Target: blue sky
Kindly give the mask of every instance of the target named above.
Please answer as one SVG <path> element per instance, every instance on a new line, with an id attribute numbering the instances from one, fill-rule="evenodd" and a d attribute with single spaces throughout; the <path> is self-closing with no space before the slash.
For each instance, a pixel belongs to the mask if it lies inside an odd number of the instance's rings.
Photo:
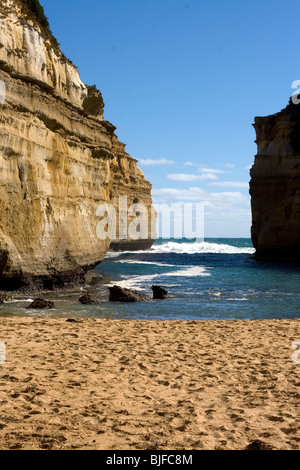
<path id="1" fill-rule="evenodd" d="M 200 202 L 205 204 L 205 237 L 249 237 L 251 222 L 249 188 L 249 168 L 253 163 L 256 151 L 255 134 L 253 127 L 254 117 L 276 113 L 286 106 L 292 93 L 292 82 L 300 79 L 298 56 L 300 3 L 296 1 L 268 0 L 85 0 L 41 0 L 52 29 L 64 53 L 77 65 L 82 80 L 89 85 L 95 84 L 102 92 L 106 106 L 104 117 L 116 125 L 118 138 L 127 144 L 127 151 L 136 158 L 147 179 L 153 184 L 153 202 Z"/>

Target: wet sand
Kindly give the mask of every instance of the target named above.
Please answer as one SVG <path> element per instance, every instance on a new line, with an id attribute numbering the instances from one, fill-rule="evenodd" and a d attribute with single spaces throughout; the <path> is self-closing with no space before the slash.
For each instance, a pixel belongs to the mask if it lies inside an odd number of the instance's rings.
<path id="1" fill-rule="evenodd" d="M 300 365 L 292 362 L 292 342 L 300 339 L 300 320 L 197 322 L 158 322 L 81 319 L 73 323 L 63 319 L 25 318 L 2 318 L 0 320 L 0 341 L 6 342 L 6 364 L 0 365 L 0 449 L 73 449 L 138 450 L 243 449 L 253 440 L 261 440 L 276 449 L 300 449 Z"/>

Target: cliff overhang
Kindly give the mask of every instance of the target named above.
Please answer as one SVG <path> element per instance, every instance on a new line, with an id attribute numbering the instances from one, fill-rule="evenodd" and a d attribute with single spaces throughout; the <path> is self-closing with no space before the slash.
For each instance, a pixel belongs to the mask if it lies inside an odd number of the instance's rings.
<path id="1" fill-rule="evenodd" d="M 256 249 L 256 258 L 278 260 L 300 261 L 300 104 L 294 104 L 291 99 L 288 106 L 280 112 L 271 116 L 255 118 L 254 128 L 256 132 L 257 154 L 251 172 L 250 190 L 252 214 L 252 227 L 251 232 L 253 244 Z"/>
<path id="2" fill-rule="evenodd" d="M 24 6 L 20 0 L 3 0 L 0 6 L 0 108 L 0 284 L 2 289 L 66 287 L 84 282 L 85 273 L 102 261 L 110 245 L 110 239 L 101 240 L 97 235 L 97 208 L 102 204 L 114 204 L 118 196 L 126 196 L 130 207 L 136 199 L 152 212 L 151 186 L 137 165 L 137 161 L 126 152 L 124 144 L 119 141 L 115 133 L 116 127 L 103 119 L 104 102 L 100 91 L 94 86 L 87 86 L 81 80 L 76 67 L 63 55 L 53 37 Z M 121 242 L 114 240 L 114 248 L 128 249 L 149 247 L 155 239 L 149 230 L 148 236 L 138 242 L 128 239 Z"/>

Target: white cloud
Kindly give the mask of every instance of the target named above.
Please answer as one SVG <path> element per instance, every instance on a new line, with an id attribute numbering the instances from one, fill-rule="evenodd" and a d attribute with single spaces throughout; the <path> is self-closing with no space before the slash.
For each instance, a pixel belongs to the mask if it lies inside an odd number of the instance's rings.
<path id="1" fill-rule="evenodd" d="M 217 204 L 219 206 L 227 205 L 229 203 L 245 204 L 249 205 L 249 200 L 248 196 L 246 196 L 239 192 L 213 192 L 211 193 L 208 191 L 198 187 L 191 187 L 187 189 L 169 188 L 153 189 L 152 194 L 154 198 L 156 203 L 172 203 L 172 201 L 191 202 L 197 202 L 206 203 L 209 205 L 213 205 Z"/>
<path id="2" fill-rule="evenodd" d="M 203 164 L 194 163 L 194 162 L 187 161 L 183 163 L 186 166 L 196 167 L 198 172 L 201 173 L 205 172 L 206 173 L 208 172 L 211 173 L 221 174 L 226 173 L 223 170 L 219 169 L 215 169 L 204 167 Z M 230 168 L 233 168 L 235 166 L 230 166 Z M 230 165 L 225 165 L 228 166 Z"/>
<path id="3" fill-rule="evenodd" d="M 175 181 L 187 182 L 196 181 L 215 180 L 219 178 L 213 173 L 204 173 L 199 175 L 191 174 L 170 174 L 166 177 L 169 179 Z"/>
<path id="4" fill-rule="evenodd" d="M 169 188 L 153 189 L 152 193 L 154 205 L 161 204 L 166 204 L 171 205 L 175 203 L 183 204 L 186 203 L 200 203 L 204 204 L 205 218 L 205 236 L 231 237 L 250 236 L 251 215 L 250 202 L 250 196 L 237 191 L 210 192 L 206 189 L 198 187 L 190 187 L 187 189 Z"/>
<path id="5" fill-rule="evenodd" d="M 219 174 L 223 174 L 226 173 L 222 170 L 218 169 L 204 168 L 202 167 L 198 169 L 198 172 L 207 173 Z"/>
<path id="6" fill-rule="evenodd" d="M 196 187 L 194 188 L 185 189 L 169 188 L 153 189 L 152 194 L 158 203 L 162 203 L 167 202 L 169 203 L 173 201 L 191 201 L 200 202 L 203 198 L 206 193 L 206 191 L 201 188 Z"/>
<path id="7" fill-rule="evenodd" d="M 158 160 L 150 159 L 141 159 L 140 158 L 139 163 L 145 166 L 158 165 L 173 165 L 175 162 L 171 160 L 165 159 L 156 159 Z"/>
<path id="8" fill-rule="evenodd" d="M 249 183 L 247 182 L 236 182 L 224 181 L 222 182 L 216 182 L 208 183 L 208 186 L 215 186 L 224 187 L 241 188 L 249 188 Z"/>
<path id="9" fill-rule="evenodd" d="M 184 162 L 184 165 L 187 166 L 199 167 L 200 166 L 199 164 L 188 161 Z"/>
<path id="10" fill-rule="evenodd" d="M 250 170 L 252 168 L 253 164 L 251 164 L 245 167 L 246 170 Z"/>
<path id="11" fill-rule="evenodd" d="M 174 174 L 169 174 L 167 178 L 174 181 L 189 182 L 196 181 L 215 180 L 219 179 L 217 175 L 226 173 L 223 170 L 217 169 L 208 168 L 200 166 L 201 165 L 194 164 L 191 162 L 185 162 L 185 165 L 188 165 L 197 167 L 197 173 L 195 174 L 184 173 Z"/>
<path id="12" fill-rule="evenodd" d="M 227 164 L 224 165 L 228 168 L 232 168 L 230 169 L 236 168 L 236 166 L 232 164 L 227 163 Z"/>

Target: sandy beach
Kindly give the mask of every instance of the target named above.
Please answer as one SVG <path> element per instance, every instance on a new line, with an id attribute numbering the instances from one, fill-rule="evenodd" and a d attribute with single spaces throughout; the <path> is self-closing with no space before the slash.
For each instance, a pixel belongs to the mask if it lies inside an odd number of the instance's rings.
<path id="1" fill-rule="evenodd" d="M 160 450 L 243 449 L 253 440 L 261 440 L 276 449 L 300 449 L 300 365 L 292 362 L 292 342 L 300 339 L 300 320 L 197 322 L 158 322 L 81 319 L 71 322 L 64 319 L 24 318 L 2 318 L 0 320 L 0 340 L 6 343 L 6 363 L 0 366 L 0 449 L 51 449 Z"/>

